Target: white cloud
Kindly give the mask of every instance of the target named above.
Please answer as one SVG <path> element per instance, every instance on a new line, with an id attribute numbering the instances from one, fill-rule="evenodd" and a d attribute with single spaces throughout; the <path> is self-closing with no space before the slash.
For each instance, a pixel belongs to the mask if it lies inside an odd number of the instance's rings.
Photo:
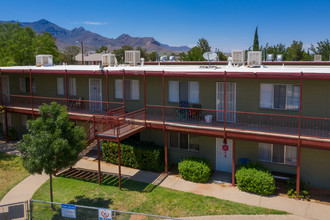
<path id="1" fill-rule="evenodd" d="M 82 22 L 85 24 L 94 25 L 104 25 L 108 23 L 106 22 L 101 22 L 87 21 Z"/>

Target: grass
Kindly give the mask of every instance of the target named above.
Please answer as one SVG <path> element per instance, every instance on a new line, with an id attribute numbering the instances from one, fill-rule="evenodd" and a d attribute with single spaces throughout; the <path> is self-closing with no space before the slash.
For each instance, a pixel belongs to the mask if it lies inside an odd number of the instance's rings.
<path id="1" fill-rule="evenodd" d="M 107 208 L 113 209 L 175 217 L 215 215 L 238 215 L 243 214 L 247 215 L 264 214 L 286 214 L 286 212 L 247 205 L 219 199 L 212 197 L 204 196 L 191 193 L 178 191 L 140 182 L 124 179 L 122 183 L 122 192 L 118 188 L 118 178 L 112 176 L 104 175 L 102 185 L 98 185 L 95 178 L 93 182 L 62 177 L 55 178 L 53 182 L 54 197 L 54 201 L 57 202 Z M 49 204 L 34 203 L 34 208 L 33 213 L 37 219 L 56 219 L 60 217 L 60 207 L 56 206 L 55 212 L 50 211 Z M 49 201 L 49 182 L 46 182 L 34 195 L 32 199 Z M 77 209 L 77 219 L 80 215 L 87 219 L 87 210 Z M 125 219 L 130 217 L 120 216 Z M 97 215 L 97 211 L 93 214 Z"/>
<path id="2" fill-rule="evenodd" d="M 29 174 L 23 167 L 20 159 L 19 156 L 11 155 L 4 153 L 0 153 L 0 202 L 2 199 L 8 191 L 21 181 L 26 178 Z"/>

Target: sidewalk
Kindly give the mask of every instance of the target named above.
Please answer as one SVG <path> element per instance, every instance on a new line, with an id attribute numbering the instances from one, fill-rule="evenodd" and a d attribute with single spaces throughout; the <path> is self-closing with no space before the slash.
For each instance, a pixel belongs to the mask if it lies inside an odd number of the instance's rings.
<path id="1" fill-rule="evenodd" d="M 122 177 L 128 178 L 137 181 L 155 184 L 167 188 L 204 195 L 226 200 L 262 207 L 273 209 L 282 210 L 295 215 L 295 216 L 290 215 L 282 219 L 298 219 L 301 217 L 315 219 L 329 219 L 330 213 L 330 206 L 312 202 L 296 200 L 278 196 L 274 196 L 266 197 L 244 192 L 234 187 L 227 185 L 211 183 L 202 184 L 186 181 L 176 176 L 171 175 L 167 176 L 166 175 L 153 172 L 139 170 L 126 167 L 121 167 Z M 75 168 L 80 168 L 97 171 L 98 166 L 97 161 L 82 159 L 75 166 Z M 118 175 L 118 166 L 101 162 L 101 171 L 109 173 L 114 175 Z M 212 216 L 200 218 L 201 219 L 216 219 Z M 255 220 L 260 218 L 251 218 Z"/>
<path id="2" fill-rule="evenodd" d="M 2 204 L 6 204 L 25 201 L 31 199 L 36 190 L 49 179 L 49 176 L 45 174 L 41 174 L 43 175 L 31 175 L 19 183 L 8 192 L 3 198 L 0 203 L 0 205 Z"/>

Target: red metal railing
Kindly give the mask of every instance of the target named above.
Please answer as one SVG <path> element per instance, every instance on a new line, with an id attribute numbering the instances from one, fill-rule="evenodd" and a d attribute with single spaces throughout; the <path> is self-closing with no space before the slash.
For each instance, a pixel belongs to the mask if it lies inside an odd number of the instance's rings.
<path id="1" fill-rule="evenodd" d="M 52 102 L 56 102 L 62 105 L 67 105 L 68 112 L 85 113 L 101 114 L 103 115 L 110 111 L 115 109 L 122 108 L 123 104 L 119 102 L 115 102 L 97 101 L 84 100 L 81 98 L 77 99 L 55 98 L 51 97 L 47 97 L 33 96 L 33 104 L 31 101 L 31 97 L 22 95 L 3 95 L 4 106 L 19 107 L 32 108 L 37 108 L 44 103 L 49 104 Z M 107 109 L 108 107 L 109 105 L 109 109 Z"/>
<path id="2" fill-rule="evenodd" d="M 284 115 L 260 113 L 233 111 L 226 111 L 226 117 L 224 117 L 224 111 L 211 109 L 189 108 L 166 106 L 164 108 L 165 113 L 163 117 L 163 106 L 151 105 L 147 105 L 146 114 L 147 112 L 147 121 L 154 121 L 155 123 L 180 124 L 184 124 L 192 126 L 209 127 L 215 127 L 224 128 L 224 118 L 226 118 L 226 129 L 234 129 L 251 131 L 293 135 L 299 135 L 299 116 L 289 115 Z M 305 136 L 323 138 L 330 138 L 330 118 L 322 118 L 302 116 L 301 131 L 301 135 Z"/>

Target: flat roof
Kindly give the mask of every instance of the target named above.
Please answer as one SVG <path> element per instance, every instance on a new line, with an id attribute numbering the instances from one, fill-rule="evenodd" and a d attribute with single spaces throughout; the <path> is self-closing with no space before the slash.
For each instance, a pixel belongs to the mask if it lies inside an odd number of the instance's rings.
<path id="1" fill-rule="evenodd" d="M 204 65 L 145 65 L 143 66 L 139 65 L 135 66 L 123 65 L 119 65 L 115 67 L 105 67 L 101 69 L 99 65 L 55 65 L 53 66 L 45 66 L 41 67 L 33 66 L 22 66 L 0 67 L 0 71 L 4 73 L 28 73 L 31 69 L 31 73 L 46 74 L 62 74 L 66 73 L 71 74 L 83 74 L 90 75 L 99 74 L 103 75 L 106 73 L 110 75 L 122 75 L 124 72 L 128 75 L 142 75 L 145 73 L 148 75 L 160 76 L 164 74 L 165 76 L 208 77 L 221 77 L 226 73 L 230 77 L 240 76 L 244 78 L 250 78 L 254 75 L 257 76 L 266 76 L 270 77 L 275 74 L 279 78 L 290 76 L 292 78 L 296 78 L 302 73 L 311 77 L 317 77 L 314 79 L 330 79 L 330 66 L 308 65 L 267 65 L 259 67 L 249 67 L 245 66 L 237 67 L 230 67 L 226 65 L 210 65 L 212 66 Z"/>

